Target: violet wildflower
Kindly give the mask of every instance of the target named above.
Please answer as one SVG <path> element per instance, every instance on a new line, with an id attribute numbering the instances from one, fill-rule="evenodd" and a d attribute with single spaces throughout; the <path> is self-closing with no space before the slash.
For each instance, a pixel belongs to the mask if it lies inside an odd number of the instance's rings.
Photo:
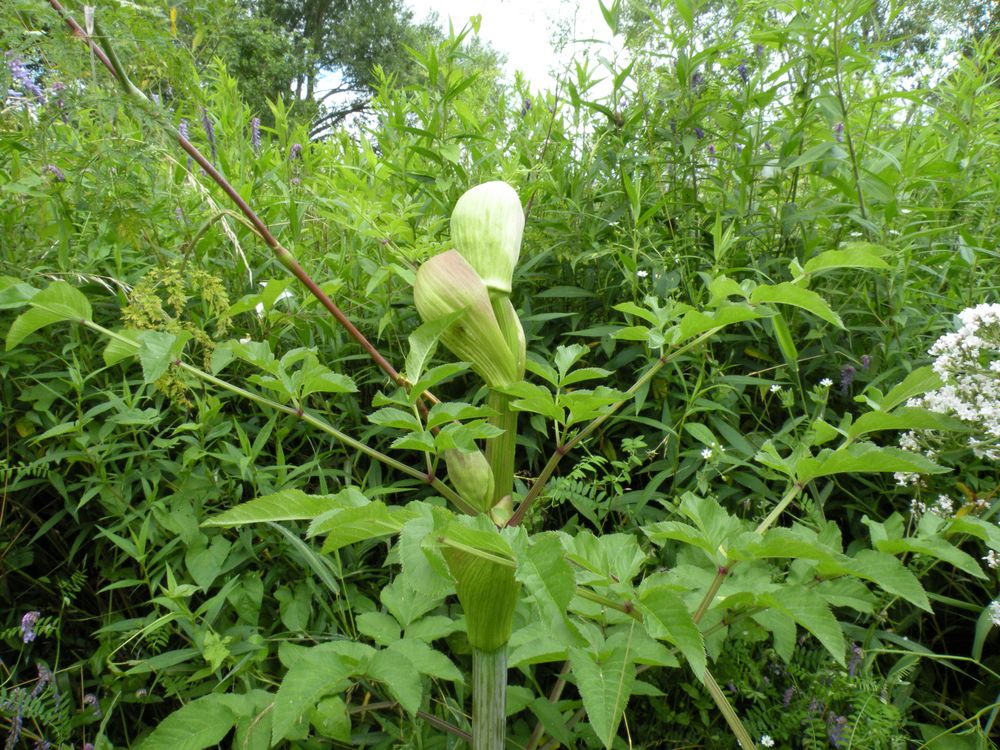
<path id="1" fill-rule="evenodd" d="M 251 140 L 251 145 L 255 154 L 259 154 L 261 146 L 260 119 L 259 117 L 253 117 L 250 122 Z"/>
<path id="2" fill-rule="evenodd" d="M 863 371 L 867 371 L 871 365 L 872 357 L 867 354 L 863 354 L 860 359 L 861 366 Z"/>
<path id="3" fill-rule="evenodd" d="M 854 365 L 846 364 L 841 368 L 840 379 L 840 390 L 843 395 L 847 395 L 848 392 L 855 378 L 857 371 Z"/>
<path id="4" fill-rule="evenodd" d="M 217 153 L 216 140 L 214 126 L 206 110 L 203 106 L 201 109 L 201 123 L 209 144 L 213 164 L 217 159 Z"/>
<path id="5" fill-rule="evenodd" d="M 710 144 L 707 148 L 707 151 L 710 159 L 713 163 L 715 160 L 716 152 L 716 148 L 714 144 Z"/>
<path id="6" fill-rule="evenodd" d="M 843 739 L 843 733 L 848 720 L 846 716 L 835 715 L 831 712 L 828 717 L 827 721 L 828 727 L 828 737 L 831 744 L 835 747 L 840 747 Z"/>
<path id="7" fill-rule="evenodd" d="M 741 80 L 744 84 L 748 83 L 749 79 L 749 73 L 747 65 L 745 60 L 738 65 L 737 70 L 739 76 Z"/>
<path id="8" fill-rule="evenodd" d="M 737 143 L 735 146 L 735 150 L 737 155 L 740 155 L 742 152 L 744 147 L 743 144 Z"/>
<path id="9" fill-rule="evenodd" d="M 55 164 L 49 164 L 45 166 L 45 171 L 51 174 L 56 182 L 65 182 L 66 178 L 64 174 Z"/>
<path id="10" fill-rule="evenodd" d="M 289 151 L 289 160 L 293 161 L 301 158 L 302 149 L 302 145 L 299 143 L 293 143 Z"/>
<path id="11" fill-rule="evenodd" d="M 29 611 L 21 618 L 20 629 L 23 643 L 27 644 L 33 642 L 36 637 L 35 627 L 41 615 L 39 611 Z"/>
<path id="12" fill-rule="evenodd" d="M 299 177 L 295 176 L 296 177 L 292 177 L 289 181 L 290 185 L 295 186 L 297 186 L 301 184 L 301 180 Z"/>
<path id="13" fill-rule="evenodd" d="M 835 123 L 832 129 L 834 137 L 837 142 L 843 142 L 844 124 L 841 120 L 840 122 Z"/>
<path id="14" fill-rule="evenodd" d="M 94 750 L 94 744 L 89 742 L 85 742 L 83 746 L 82 750 Z"/>
<path id="15" fill-rule="evenodd" d="M 44 102 L 44 92 L 37 83 L 32 75 L 20 58 L 11 58 L 8 63 L 8 67 L 13 81 L 21 87 L 28 94 Z"/>
<path id="16" fill-rule="evenodd" d="M 184 119 L 180 119 L 178 126 L 178 132 L 184 139 L 189 140 L 189 127 L 188 120 Z"/>
<path id="17" fill-rule="evenodd" d="M 783 695 L 782 703 L 785 708 L 789 707 L 794 696 L 796 689 L 794 686 L 790 686 L 790 687 L 786 689 Z"/>
<path id="18" fill-rule="evenodd" d="M 92 707 L 94 716 L 99 719 L 102 715 L 102 712 L 98 697 L 92 693 L 86 693 L 83 698 L 83 705 Z"/>
<path id="19" fill-rule="evenodd" d="M 5 750 L 9 748 L 14 748 L 17 744 L 20 738 L 23 722 L 23 703 L 18 702 L 16 712 L 12 719 L 5 746 Z"/>
<path id="20" fill-rule="evenodd" d="M 532 101 L 530 97 L 524 97 L 520 111 L 521 116 L 524 117 L 531 109 L 532 105 Z"/>
<path id="21" fill-rule="evenodd" d="M 848 665 L 848 673 L 850 677 L 854 678 L 857 668 L 861 663 L 863 656 L 863 651 L 859 645 L 855 643 L 852 643 L 851 648 L 851 653 Z"/>
<path id="22" fill-rule="evenodd" d="M 759 57 L 763 55 L 764 51 L 764 46 L 759 43 L 755 45 L 754 52 L 755 56 Z"/>
<path id="23" fill-rule="evenodd" d="M 29 697 L 34 698 L 41 694 L 47 685 L 53 681 L 53 673 L 43 664 L 39 662 L 36 666 L 38 673 L 38 677 L 35 685 L 30 693 Z M 56 688 L 54 682 L 52 687 Z"/>
<path id="24" fill-rule="evenodd" d="M 700 127 L 695 126 L 694 131 L 696 138 L 700 140 L 704 138 L 705 134 L 704 130 Z"/>
<path id="25" fill-rule="evenodd" d="M 690 84 L 692 89 L 698 89 L 702 87 L 704 83 L 704 78 L 701 72 L 696 72 L 692 74 Z"/>

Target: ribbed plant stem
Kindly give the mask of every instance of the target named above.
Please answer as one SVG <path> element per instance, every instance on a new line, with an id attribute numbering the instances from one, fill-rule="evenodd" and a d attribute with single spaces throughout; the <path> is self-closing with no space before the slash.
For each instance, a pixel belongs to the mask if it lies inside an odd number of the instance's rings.
<path id="1" fill-rule="evenodd" d="M 492 651 L 486 651 L 473 647 L 473 683 L 472 746 L 473 750 L 503 750 L 505 743 L 507 668 L 507 645 Z"/>
<path id="2" fill-rule="evenodd" d="M 494 504 L 508 495 L 512 495 L 513 487 L 517 430 L 517 412 L 510 410 L 511 397 L 495 391 L 491 391 L 486 404 L 498 414 L 489 420 L 492 425 L 504 430 L 503 434 L 486 442 L 486 457 L 494 476 L 495 483 Z"/>

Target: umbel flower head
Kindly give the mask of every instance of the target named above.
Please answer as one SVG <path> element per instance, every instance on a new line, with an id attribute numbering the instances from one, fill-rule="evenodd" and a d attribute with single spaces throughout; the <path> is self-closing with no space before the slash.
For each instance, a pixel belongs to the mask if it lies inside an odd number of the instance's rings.
<path id="1" fill-rule="evenodd" d="M 511 292 L 513 270 L 519 256 L 524 224 L 524 215 L 520 200 L 515 190 L 507 182 L 493 181 L 478 185 L 465 192 L 456 203 L 451 218 L 451 236 L 455 247 L 476 271 L 489 289 L 507 294 Z"/>
<path id="2" fill-rule="evenodd" d="M 518 369 L 518 356 L 511 348 L 494 312 L 489 293 L 483 281 L 466 259 L 457 250 L 449 250 L 426 261 L 417 271 L 414 287 L 414 303 L 421 318 L 427 323 L 458 314 L 457 318 L 441 336 L 441 341 L 457 358 L 469 362 L 490 388 L 505 387 L 520 379 L 522 373 Z"/>

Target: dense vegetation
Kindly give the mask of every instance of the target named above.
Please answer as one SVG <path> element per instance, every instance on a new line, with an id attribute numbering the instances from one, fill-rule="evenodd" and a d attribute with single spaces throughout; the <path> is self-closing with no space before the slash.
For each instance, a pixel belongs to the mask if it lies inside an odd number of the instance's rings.
<path id="1" fill-rule="evenodd" d="M 552 92 L 507 84 L 471 27 L 441 39 L 392 2 L 357 5 L 386 14 L 366 32 L 394 41 L 379 52 L 346 24 L 338 42 L 296 17 L 309 3 L 184 6 L 132 2 L 98 10 L 99 35 L 148 102 L 128 93 L 46 2 L 15 0 L 1 7 L 0 138 L 0 396 L 4 448 L 0 458 L 0 727 L 8 747 L 460 747 L 470 731 L 472 653 L 478 648 L 456 554 L 513 571 L 506 730 L 508 747 L 995 748 L 1000 692 L 998 573 L 1000 566 L 1000 281 L 1000 94 L 996 30 L 977 4 L 911 4 L 903 11 L 868 2 L 603 4 L 619 52 L 579 58 Z M 416 269 L 453 246 L 449 216 L 468 188 L 497 179 L 514 186 L 525 209 L 524 238 L 510 293 L 527 345 L 524 381 L 485 388 L 479 364 L 460 365 L 413 306 Z M 464 517 L 444 455 L 495 441 L 497 392 L 517 416 L 512 508 Z M 395 382 L 287 269 L 219 184 L 231 184 L 303 269 L 404 377 Z M 326 65 L 340 65 L 347 108 L 326 110 L 302 102 Z M 928 18 L 952 31 L 941 40 L 927 35 Z M 189 139 L 207 163 L 177 146 Z M 84 26 L 83 5 L 66 4 Z"/>

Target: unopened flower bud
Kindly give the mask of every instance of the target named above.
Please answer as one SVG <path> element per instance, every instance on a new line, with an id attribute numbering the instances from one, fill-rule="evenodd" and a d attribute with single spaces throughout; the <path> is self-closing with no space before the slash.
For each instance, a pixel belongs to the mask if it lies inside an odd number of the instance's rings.
<path id="1" fill-rule="evenodd" d="M 519 256 L 524 223 L 523 209 L 516 191 L 507 183 L 500 181 L 491 181 L 474 187 L 464 193 L 457 202 L 451 217 L 451 236 L 456 248 L 476 271 L 488 288 L 509 294 L 511 289 L 513 270 Z"/>
<path id="2" fill-rule="evenodd" d="M 449 250 L 426 261 L 417 271 L 414 287 L 414 302 L 420 316 L 426 322 L 435 321 L 459 313 L 460 315 L 441 336 L 441 341 L 458 359 L 469 362 L 490 388 L 505 387 L 520 379 L 522 374 L 517 368 L 518 356 L 510 348 L 494 313 L 489 294 L 481 278 L 461 254 L 454 250 Z"/>
<path id="3" fill-rule="evenodd" d="M 467 452 L 454 449 L 446 451 L 444 456 L 450 480 L 455 489 L 464 500 L 481 512 L 489 511 L 492 503 L 495 483 L 493 473 L 482 451 Z"/>

